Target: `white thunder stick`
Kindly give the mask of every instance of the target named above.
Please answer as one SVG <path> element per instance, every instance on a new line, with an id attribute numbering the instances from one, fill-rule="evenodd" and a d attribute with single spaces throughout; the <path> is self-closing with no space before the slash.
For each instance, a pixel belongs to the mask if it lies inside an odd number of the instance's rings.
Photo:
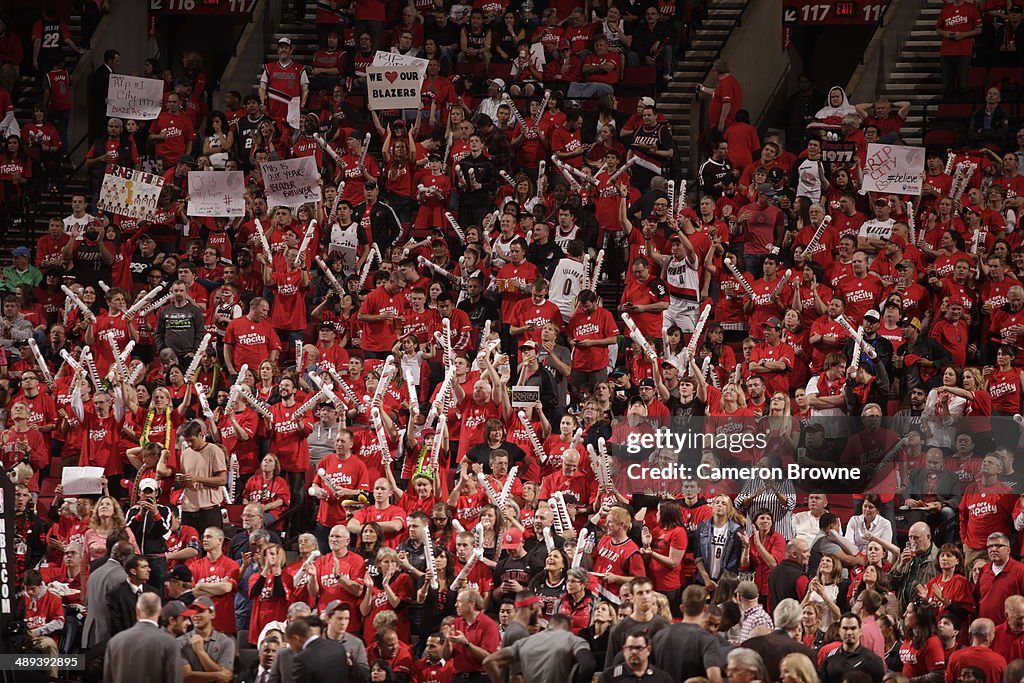
<path id="1" fill-rule="evenodd" d="M 687 185 L 687 181 L 684 179 L 680 179 L 679 190 L 677 197 L 677 204 L 675 208 L 675 215 L 679 215 L 685 206 L 685 200 Z"/>
<path id="2" fill-rule="evenodd" d="M 297 421 L 300 418 L 307 412 L 313 409 L 325 395 L 322 389 L 310 396 L 292 415 L 292 419 Z"/>
<path id="3" fill-rule="evenodd" d="M 365 412 L 366 408 L 364 404 L 360 401 L 350 385 L 342 379 L 332 364 L 326 364 L 326 368 L 329 374 L 335 382 L 342 390 L 351 403 L 351 407 L 359 412 Z"/>
<path id="4" fill-rule="evenodd" d="M 104 281 L 100 280 L 98 283 L 100 287 L 103 291 L 105 294 L 110 292 L 110 286 L 105 283 Z"/>
<path id="5" fill-rule="evenodd" d="M 556 516 L 561 518 L 564 531 L 571 531 L 573 527 L 572 519 L 569 515 L 563 492 L 559 491 L 554 494 L 553 499 L 555 502 Z"/>
<path id="6" fill-rule="evenodd" d="M 605 255 L 605 250 L 600 248 L 595 259 L 593 271 L 591 275 L 588 289 L 590 289 L 596 293 L 598 284 L 599 283 Z"/>
<path id="7" fill-rule="evenodd" d="M 445 339 L 445 350 L 449 367 L 454 366 L 455 356 L 452 341 L 452 331 L 450 318 L 443 318 L 442 321 L 443 332 Z"/>
<path id="8" fill-rule="evenodd" d="M 709 303 L 701 312 L 690 340 L 686 348 L 687 353 L 691 358 L 695 357 L 697 346 L 700 338 L 710 314 L 712 306 Z"/>
<path id="9" fill-rule="evenodd" d="M 334 161 L 336 165 L 340 165 L 341 160 L 337 153 L 318 132 L 313 137 L 323 151 L 327 153 L 330 158 Z"/>
<path id="10" fill-rule="evenodd" d="M 451 586 L 451 590 L 458 590 L 465 583 L 467 578 L 479 560 L 483 555 L 483 549 L 479 547 L 473 549 L 466 563 L 463 568 L 456 577 Z"/>
<path id="11" fill-rule="evenodd" d="M 168 302 L 173 297 L 173 293 L 168 293 L 153 302 L 138 314 L 144 318 L 154 312 Z"/>
<path id="12" fill-rule="evenodd" d="M 429 259 L 423 256 L 418 256 L 418 262 L 422 265 L 451 281 L 457 283 L 459 283 L 461 279 L 449 271 L 438 265 Z"/>
<path id="13" fill-rule="evenodd" d="M 484 473 L 480 472 L 477 475 L 477 479 L 479 484 L 486 494 L 491 503 L 497 507 L 500 507 L 500 493 L 494 489 Z"/>
<path id="14" fill-rule="evenodd" d="M 373 267 L 375 258 L 380 259 L 380 253 L 376 244 L 375 244 L 370 247 L 369 253 L 360 272 L 357 287 L 361 291 L 369 275 L 370 269 Z"/>
<path id="15" fill-rule="evenodd" d="M 341 295 L 345 292 L 334 274 L 319 255 L 315 257 L 315 262 L 324 274 L 332 288 Z"/>
<path id="16" fill-rule="evenodd" d="M 70 365 L 75 372 L 79 372 L 83 369 L 81 364 L 71 356 L 67 350 L 63 349 L 59 352 L 61 356 L 68 365 Z"/>
<path id="17" fill-rule="evenodd" d="M 164 286 L 162 284 L 152 289 L 140 298 L 131 306 L 125 311 L 125 317 L 130 319 L 133 317 L 159 295 Z"/>
<path id="18" fill-rule="evenodd" d="M 653 362 L 657 362 L 657 354 L 643 335 L 639 330 L 629 314 L 623 312 L 622 318 L 630 331 L 630 336 L 633 340 L 643 351 L 648 358 Z"/>
<path id="19" fill-rule="evenodd" d="M 546 548 L 549 554 L 555 550 L 555 544 L 552 536 L 551 527 L 544 527 L 542 532 Z"/>
<path id="20" fill-rule="evenodd" d="M 423 538 L 423 542 L 426 565 L 426 571 L 430 578 L 430 588 L 434 590 L 438 590 L 439 586 L 436 568 L 436 561 L 429 527 L 422 527 Z"/>
<path id="21" fill-rule="evenodd" d="M 831 216 L 826 215 L 812 236 L 805 248 L 804 254 L 812 254 L 816 249 L 827 227 L 831 222 Z"/>
<path id="22" fill-rule="evenodd" d="M 551 98 L 551 91 L 546 89 L 540 105 L 537 123 L 539 127 L 540 121 L 546 112 L 547 107 L 549 102 Z"/>
<path id="23" fill-rule="evenodd" d="M 111 348 L 114 359 L 114 364 L 118 371 L 122 380 L 126 380 L 128 375 L 128 370 L 123 358 L 122 358 L 120 349 L 114 334 L 112 333 L 106 335 L 106 340 Z M 188 382 L 188 375 L 186 375 L 186 382 Z"/>
<path id="24" fill-rule="evenodd" d="M 229 399 L 225 408 L 226 412 L 230 412 L 233 408 L 236 400 L 241 389 L 244 385 L 248 372 L 248 364 L 243 364 L 240 368 L 238 374 L 229 394 Z"/>
<path id="25" fill-rule="evenodd" d="M 555 497 L 550 497 L 547 502 L 553 513 L 552 518 L 553 525 L 557 534 L 562 535 L 566 530 L 564 520 L 561 516 L 558 509 L 558 503 Z"/>
<path id="26" fill-rule="evenodd" d="M 524 130 L 527 126 L 525 120 L 509 95 L 506 92 L 503 97 L 504 101 L 510 108 L 511 114 Z"/>
<path id="27" fill-rule="evenodd" d="M 214 415 L 209 404 L 206 394 L 206 389 L 201 383 L 196 382 L 194 386 L 203 414 L 208 419 L 213 419 Z"/>
<path id="28" fill-rule="evenodd" d="M 466 239 L 466 234 L 451 212 L 445 212 L 445 217 L 453 229 L 459 236 L 464 243 Z"/>
<path id="29" fill-rule="evenodd" d="M 447 425 L 446 420 L 439 420 L 432 444 L 430 457 L 431 467 L 436 477 L 439 466 L 440 455 L 442 444 L 442 434 L 446 433 L 447 429 Z"/>
<path id="30" fill-rule="evenodd" d="M 852 357 L 849 366 L 849 374 L 853 374 L 859 367 L 861 354 L 861 346 L 863 342 L 863 326 L 859 326 L 853 338 L 854 342 L 853 346 Z"/>
<path id="31" fill-rule="evenodd" d="M 499 171 L 500 177 L 506 182 L 513 187 L 515 187 L 515 183 L 511 176 L 503 169 Z"/>
<path id="32" fill-rule="evenodd" d="M 583 274 L 581 284 L 581 289 L 593 289 L 593 285 L 591 275 L 591 261 L 589 252 L 584 252 L 582 260 L 582 266 Z"/>
<path id="33" fill-rule="evenodd" d="M 579 453 L 578 448 L 582 441 L 583 435 L 583 431 L 582 426 L 576 430 L 573 436 L 567 449 L 568 450 L 572 450 Z"/>
<path id="34" fill-rule="evenodd" d="M 544 186 L 546 183 L 546 162 L 542 159 L 539 161 L 538 172 L 537 191 L 536 196 L 538 200 L 543 200 Z"/>
<path id="35" fill-rule="evenodd" d="M 127 380 L 127 384 L 134 386 L 138 381 L 141 377 L 144 371 L 146 366 L 140 362 L 135 368 L 130 375 Z"/>
<path id="36" fill-rule="evenodd" d="M 758 296 L 750 284 L 742 274 L 730 260 L 724 260 L 726 266 L 755 303 L 758 299 Z"/>
<path id="37" fill-rule="evenodd" d="M 599 481 L 602 487 L 609 492 L 612 488 L 612 484 L 611 473 L 608 464 L 610 457 L 607 448 L 607 444 L 604 437 L 599 437 L 598 442 L 598 468 L 597 472 Z"/>
<path id="38" fill-rule="evenodd" d="M 638 157 L 634 156 L 626 162 L 613 174 L 609 177 L 607 182 L 610 184 L 614 183 L 617 178 L 623 174 L 632 165 L 638 161 Z"/>
<path id="39" fill-rule="evenodd" d="M 78 296 L 75 292 L 65 285 L 61 285 L 61 289 L 72 302 L 81 312 L 85 320 L 92 322 L 96 321 L 95 315 L 93 313 L 89 308 Z"/>
<path id="40" fill-rule="evenodd" d="M 314 234 L 317 224 L 316 219 L 312 219 L 299 246 L 293 265 L 297 267 L 303 261 L 303 257 Z"/>
<path id="41" fill-rule="evenodd" d="M 411 369 L 405 367 L 403 374 L 405 384 L 408 392 L 410 417 L 411 416 L 419 415 L 420 412 L 418 399 L 416 395 L 416 387 L 413 381 L 413 377 Z"/>
<path id="42" fill-rule="evenodd" d="M 90 347 L 87 346 L 82 349 L 81 358 L 84 365 L 87 369 L 94 386 L 98 391 L 101 386 L 101 381 Z"/>
<path id="43" fill-rule="evenodd" d="M 255 220 L 255 226 L 261 245 L 267 256 L 268 260 L 272 257 L 272 252 L 268 241 L 260 221 L 257 217 Z"/>
<path id="44" fill-rule="evenodd" d="M 382 464 L 389 465 L 393 459 L 390 446 L 389 446 L 379 409 L 375 405 L 371 410 L 370 414 L 376 436 L 382 455 Z"/>
<path id="45" fill-rule="evenodd" d="M 500 499 L 499 508 L 503 508 L 508 501 L 511 493 L 512 485 L 517 479 L 519 467 L 514 465 L 509 471 L 506 477 L 506 480 L 502 487 L 500 494 Z"/>
<path id="46" fill-rule="evenodd" d="M 667 180 L 667 194 L 668 204 L 670 211 L 674 211 L 676 205 L 675 202 L 675 195 L 676 185 L 674 180 Z"/>
<path id="47" fill-rule="evenodd" d="M 394 360 L 394 356 L 389 355 L 386 359 L 383 367 L 379 376 L 378 382 L 373 397 L 373 403 L 376 403 L 378 399 L 382 398 L 384 394 L 389 387 L 397 368 Z"/>
<path id="48" fill-rule="evenodd" d="M 43 357 L 36 341 L 33 337 L 29 337 L 28 342 L 40 372 L 47 386 L 52 388 L 54 385 L 54 379 Z"/>
<path id="49" fill-rule="evenodd" d="M 135 340 L 129 340 L 121 352 L 121 358 L 126 362 L 130 358 L 132 350 L 134 349 L 135 344 Z"/>
<path id="50" fill-rule="evenodd" d="M 571 567 L 576 568 L 580 566 L 585 553 L 582 550 L 588 542 L 589 532 L 585 527 L 580 529 L 577 538 L 576 549 L 572 562 Z"/>
<path id="51" fill-rule="evenodd" d="M 240 392 L 240 394 L 247 403 L 259 414 L 266 419 L 270 420 L 274 419 L 268 405 L 252 394 L 250 392 L 247 387 L 243 387 Z"/>
<path id="52" fill-rule="evenodd" d="M 877 354 L 873 346 L 861 337 L 860 345 L 864 353 L 865 353 L 873 360 L 876 358 Z M 852 338 L 857 335 L 857 329 L 856 331 L 845 317 L 841 315 L 836 318 L 837 322 L 845 328 Z"/>
<path id="53" fill-rule="evenodd" d="M 772 293 L 772 299 L 779 297 L 784 286 L 789 282 L 792 275 L 792 269 L 787 269 L 784 273 L 783 277 L 780 278 L 778 283 Z"/>
<path id="54" fill-rule="evenodd" d="M 185 374 L 185 381 L 186 383 L 195 381 L 199 366 L 212 338 L 211 334 L 207 332 L 202 339 Z"/>
<path id="55" fill-rule="evenodd" d="M 538 436 L 533 428 L 532 424 L 524 410 L 519 410 L 517 415 L 525 430 L 529 440 L 534 450 L 534 455 L 542 462 L 548 460 Z"/>
<path id="56" fill-rule="evenodd" d="M 945 175 L 951 175 L 954 169 L 955 154 L 951 151 L 947 151 L 947 159 L 944 171 Z"/>
<path id="57" fill-rule="evenodd" d="M 327 471 L 323 468 L 319 468 L 317 473 L 325 484 L 330 492 L 335 498 L 340 499 L 344 497 L 338 490 L 327 476 Z"/>
<path id="58" fill-rule="evenodd" d="M 304 353 L 304 345 L 301 339 L 297 339 L 295 342 L 296 370 L 301 374 L 303 369 Z"/>
<path id="59" fill-rule="evenodd" d="M 358 166 L 360 169 L 363 168 L 365 160 L 371 141 L 371 135 L 368 131 L 363 138 L 363 143 L 362 148 L 358 162 Z"/>
<path id="60" fill-rule="evenodd" d="M 700 370 L 702 375 L 706 378 L 710 377 L 717 388 L 717 373 L 711 367 L 711 355 L 704 357 Z"/>
<path id="61" fill-rule="evenodd" d="M 453 134 L 446 135 L 446 143 L 442 159 L 442 172 L 447 174 L 448 166 L 448 161 L 450 149 L 452 142 L 453 138 Z"/>

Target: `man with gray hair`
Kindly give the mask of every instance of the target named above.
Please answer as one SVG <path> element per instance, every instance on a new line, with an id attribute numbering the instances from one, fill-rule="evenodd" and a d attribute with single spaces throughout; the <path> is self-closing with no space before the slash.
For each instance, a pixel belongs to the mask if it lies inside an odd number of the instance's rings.
<path id="1" fill-rule="evenodd" d="M 159 626 L 157 621 L 161 613 L 161 599 L 156 593 L 143 593 L 137 598 L 136 609 L 137 622 L 131 627 L 117 634 L 108 642 L 104 662 L 104 680 L 108 683 L 133 683 L 140 679 L 140 666 L 145 667 L 145 679 L 151 683 L 179 683 L 182 679 L 182 660 L 176 640 Z"/>
<path id="2" fill-rule="evenodd" d="M 773 612 L 775 630 L 768 634 L 751 638 L 743 643 L 744 648 L 754 651 L 760 655 L 764 663 L 768 676 L 765 680 L 776 681 L 780 679 L 779 666 L 784 656 L 796 652 L 808 656 L 812 662 L 816 660 L 816 655 L 812 649 L 801 643 L 799 639 L 802 614 L 802 607 L 798 601 L 790 597 L 779 602 Z"/>
<path id="3" fill-rule="evenodd" d="M 768 681 L 764 662 L 760 654 L 748 648 L 740 647 L 730 651 L 727 657 L 727 664 L 726 673 L 730 682 L 753 681 Z"/>
<path id="4" fill-rule="evenodd" d="M 946 675 L 955 681 L 959 679 L 960 672 L 967 667 L 976 667 L 982 670 L 986 676 L 986 683 L 1001 683 L 1007 664 L 1006 658 L 992 650 L 995 634 L 995 625 L 992 620 L 985 618 L 978 618 L 973 621 L 970 627 L 971 645 L 960 649 L 952 653 L 947 662 Z"/>
<path id="5" fill-rule="evenodd" d="M 983 566 L 978 579 L 978 593 L 980 597 L 978 607 L 978 617 L 991 619 L 997 625 L 1005 620 L 1004 604 L 1008 597 L 1024 593 L 1024 565 L 1010 557 L 1010 541 L 1007 535 L 995 531 L 987 536 L 987 553 L 990 561 Z"/>

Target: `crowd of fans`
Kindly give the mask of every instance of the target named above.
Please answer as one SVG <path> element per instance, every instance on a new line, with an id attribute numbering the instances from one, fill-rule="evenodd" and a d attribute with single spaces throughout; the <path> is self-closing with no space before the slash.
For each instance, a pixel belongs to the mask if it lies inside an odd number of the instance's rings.
<path id="1" fill-rule="evenodd" d="M 321 653 L 332 666 L 318 675 L 377 682 L 630 680 L 818 683 L 879 681 L 1019 683 L 1024 673 L 1024 566 L 1020 562 L 1024 480 L 1017 466 L 1024 370 L 1024 246 L 1018 236 L 1024 140 L 987 139 L 985 152 L 929 153 L 921 197 L 860 192 L 867 142 L 898 139 L 911 102 L 851 103 L 838 86 L 818 102 L 808 78 L 787 107 L 785 131 L 761 139 L 742 106 L 742 88 L 721 59 L 708 98 L 707 159 L 689 185 L 679 180 L 670 128 L 651 97 L 618 104 L 619 79 L 629 64 L 669 69 L 693 3 L 523 7 L 413 2 L 389 24 L 384 2 L 317 4 L 320 50 L 303 64 L 283 36 L 252 94 L 224 93 L 225 110 L 213 111 L 200 57 L 189 52 L 175 69 L 126 64 L 110 49 L 89 84 L 88 193 L 76 195 L 35 244 L 16 247 L 1 279 L 0 358 L 5 376 L 0 458 L 15 482 L 14 577 L 20 594 L 18 646 L 44 653 L 83 653 L 87 680 L 132 681 L 131 645 L 139 624 L 156 622 L 178 656 L 159 659 L 169 681 L 305 681 Z M 22 139 L 59 162 L 71 102 L 55 97 L 62 49 L 44 67 L 51 94 L 29 121 L 3 120 L 42 138 L 10 136 L 0 167 L 5 198 L 17 197 L 48 157 L 13 168 Z M 363 76 L 377 49 L 429 59 L 420 111 L 366 112 Z M 95 209 L 103 177 L 110 164 L 164 174 L 157 215 L 142 221 Z M 104 119 L 106 81 L 122 68 L 166 80 L 165 108 L 153 122 Z M 188 215 L 190 170 L 243 170 L 246 214 L 238 219 Z M 267 205 L 261 163 L 312 155 L 321 173 L 321 200 L 294 207 Z M 64 466 L 102 467 L 101 493 L 68 496 L 59 484 Z M 679 448 L 649 446 L 657 430 L 700 437 Z M 289 102 L 297 97 L 303 114 L 289 124 Z M 787 478 L 791 465 L 817 473 Z"/>

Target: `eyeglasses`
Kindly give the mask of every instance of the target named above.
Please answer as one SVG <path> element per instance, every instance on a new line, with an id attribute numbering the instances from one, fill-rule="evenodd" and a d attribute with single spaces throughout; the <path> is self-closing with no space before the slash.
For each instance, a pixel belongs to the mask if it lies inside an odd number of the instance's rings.
<path id="1" fill-rule="evenodd" d="M 1008 544 L 988 544 L 986 547 L 987 549 L 998 548 L 1009 547 Z"/>

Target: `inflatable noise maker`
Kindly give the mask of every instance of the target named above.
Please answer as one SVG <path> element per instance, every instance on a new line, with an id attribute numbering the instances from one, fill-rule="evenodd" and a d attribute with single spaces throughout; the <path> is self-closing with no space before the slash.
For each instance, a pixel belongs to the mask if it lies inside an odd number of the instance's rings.
<path id="1" fill-rule="evenodd" d="M 422 532 L 423 536 L 422 540 L 424 548 L 424 553 L 426 564 L 426 572 L 430 579 L 430 588 L 434 590 L 438 590 L 439 586 L 436 570 L 436 560 L 433 545 L 433 541 L 428 527 L 423 527 Z"/>
<path id="2" fill-rule="evenodd" d="M 628 329 L 630 337 L 644 353 L 651 362 L 657 362 L 658 358 L 657 353 L 636 325 L 629 314 L 623 313 L 621 317 Z"/>

